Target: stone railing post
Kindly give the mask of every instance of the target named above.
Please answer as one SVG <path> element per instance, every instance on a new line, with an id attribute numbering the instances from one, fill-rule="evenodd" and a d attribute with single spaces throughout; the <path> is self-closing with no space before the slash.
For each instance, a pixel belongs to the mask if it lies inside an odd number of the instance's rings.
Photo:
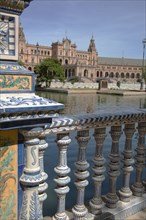
<path id="1" fill-rule="evenodd" d="M 38 157 L 39 151 L 39 145 L 40 141 L 38 138 L 43 131 L 43 129 L 41 128 L 34 128 L 30 129 L 21 129 L 20 132 L 24 137 L 25 139 L 26 157 L 26 161 L 22 176 L 20 178 L 20 183 L 21 181 L 23 192 L 24 190 L 23 197 L 22 206 L 20 215 L 20 219 L 23 220 L 38 220 L 42 219 L 42 215 L 41 214 L 42 212 L 40 204 L 39 199 L 38 191 L 39 185 L 43 180 L 39 163 L 39 155 Z"/>
<path id="2" fill-rule="evenodd" d="M 67 132 L 63 132 L 65 133 L 61 133 L 57 134 L 57 143 L 59 151 L 59 161 L 58 166 L 54 168 L 55 172 L 56 172 L 57 176 L 54 180 L 55 181 L 57 185 L 55 189 L 56 195 L 57 193 L 58 203 L 57 212 L 53 218 L 55 220 L 69 220 L 69 218 L 66 213 L 65 210 L 65 201 L 66 195 L 69 191 L 69 187 L 67 185 L 70 181 L 70 177 L 66 175 L 70 172 L 70 169 L 67 165 L 67 148 L 71 140 L 69 137 L 69 133 Z"/>
<path id="3" fill-rule="evenodd" d="M 119 139 L 121 135 L 121 126 L 112 126 L 111 129 L 112 144 L 111 148 L 111 152 L 109 156 L 110 161 L 109 164 L 109 169 L 108 173 L 109 177 L 109 192 L 105 197 L 105 202 L 107 207 L 110 208 L 116 208 L 117 204 L 117 203 L 119 199 L 116 192 L 116 184 L 117 178 L 120 174 L 119 169 L 119 158 L 120 160 L 119 151 Z"/>
<path id="4" fill-rule="evenodd" d="M 45 192 L 48 187 L 48 184 L 45 182 L 48 177 L 47 173 L 44 172 L 44 155 L 45 151 L 48 146 L 48 144 L 45 139 L 46 134 L 45 136 L 45 134 L 40 134 L 42 135 L 38 138 L 40 138 L 39 147 L 39 161 L 41 172 L 42 178 L 43 178 L 42 182 L 40 182 L 38 189 L 39 195 L 39 199 L 41 207 L 42 212 L 43 210 L 43 203 L 47 197 L 47 194 Z M 43 213 L 41 213 L 42 215 L 42 219 L 43 217 Z"/>
<path id="5" fill-rule="evenodd" d="M 144 191 L 144 187 L 142 183 L 142 174 L 145 163 L 145 147 L 144 149 L 145 141 L 146 126 L 146 122 L 140 122 L 138 125 L 138 130 L 139 134 L 138 145 L 136 149 L 136 153 L 137 153 L 135 157 L 136 161 L 135 165 L 136 169 L 136 181 L 132 187 L 133 194 L 136 196 L 142 196 L 142 195 Z"/>
<path id="6" fill-rule="evenodd" d="M 75 183 L 77 190 L 77 202 L 75 206 L 74 206 L 72 210 L 74 217 L 75 220 L 84 220 L 85 218 L 85 216 L 88 211 L 84 204 L 84 196 L 85 188 L 88 184 L 88 182 L 86 179 L 89 175 L 89 171 L 88 173 L 87 169 L 89 166 L 88 162 L 86 160 L 86 149 L 89 139 L 90 139 L 89 134 L 89 130 L 82 130 L 77 132 L 77 141 L 79 146 L 78 157 L 77 162 L 75 162 L 75 166 L 77 170 L 75 173 L 76 179 Z"/>
<path id="7" fill-rule="evenodd" d="M 132 157 L 132 139 L 135 129 L 135 124 L 126 124 L 125 127 L 125 133 L 126 139 L 125 148 L 123 153 L 124 157 L 122 161 L 123 163 L 123 184 L 124 182 L 123 186 L 119 192 L 120 200 L 124 202 L 129 202 L 130 200 L 131 195 L 132 197 L 132 192 L 129 187 L 130 178 L 130 174 L 133 170 L 133 167 L 131 166 L 134 162 L 134 159 Z"/>
<path id="8" fill-rule="evenodd" d="M 105 160 L 103 156 L 103 143 L 105 139 L 106 128 L 104 127 L 102 128 L 96 128 L 94 133 L 94 137 L 96 142 L 96 147 L 95 156 L 93 160 L 94 164 L 93 168 L 94 174 L 92 178 L 94 182 L 94 195 L 93 199 L 89 202 L 91 209 L 91 213 L 93 213 L 95 215 L 100 214 L 102 211 L 102 207 L 103 205 L 101 197 L 101 192 L 102 182 L 103 182 L 105 178 L 104 174 L 105 170 L 104 163 L 105 165 Z"/>

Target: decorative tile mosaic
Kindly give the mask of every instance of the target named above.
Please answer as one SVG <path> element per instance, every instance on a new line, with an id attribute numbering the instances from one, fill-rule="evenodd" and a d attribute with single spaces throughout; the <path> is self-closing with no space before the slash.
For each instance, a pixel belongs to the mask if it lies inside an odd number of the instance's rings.
<path id="1" fill-rule="evenodd" d="M 9 72 L 13 71 L 17 72 L 16 71 L 20 72 L 19 71 L 23 72 L 21 71 L 29 72 L 30 74 L 30 71 L 29 71 L 25 68 L 22 66 L 20 66 L 16 63 L 13 62 L 9 63 L 11 62 L 7 63 L 6 62 L 4 63 L 0 63 L 0 71 L 5 71 Z"/>
<path id="2" fill-rule="evenodd" d="M 32 88 L 32 78 L 31 76 L 23 75 L 13 75 L 9 74 L 7 75 L 0 75 L 0 89 L 1 91 L 5 90 L 9 91 L 24 90 L 31 90 Z"/>
<path id="3" fill-rule="evenodd" d="M 17 130 L 13 130 L 9 131 L 0 131 L 0 219 L 4 220 L 17 219 L 17 180 L 17 172 L 18 174 L 17 167 Z"/>
<path id="4" fill-rule="evenodd" d="M 12 53 L 10 54 L 15 55 L 15 34 L 14 36 L 15 32 L 15 18 L 13 17 L 9 17 L 4 15 L 2 16 L 1 14 L 0 19 L 0 41 L 1 45 L 0 50 L 0 54 L 7 54 Z"/>
<path id="5" fill-rule="evenodd" d="M 10 15 L 6 13 L 1 12 L 0 15 L 0 55 L 2 60 L 18 60 L 18 16 L 16 15 Z"/>

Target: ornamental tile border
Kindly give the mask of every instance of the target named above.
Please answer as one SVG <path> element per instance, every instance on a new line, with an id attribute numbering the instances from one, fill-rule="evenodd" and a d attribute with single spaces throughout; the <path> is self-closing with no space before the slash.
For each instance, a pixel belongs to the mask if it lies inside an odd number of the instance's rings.
<path id="1" fill-rule="evenodd" d="M 3 62 L 4 63 L 0 63 L 0 73 L 6 72 L 11 71 L 9 72 L 13 71 L 14 74 L 14 70 L 17 74 L 17 72 L 21 71 L 22 74 L 22 71 L 25 71 L 25 74 L 29 73 L 27 74 L 31 75 L 32 73 L 32 72 L 27 70 L 25 67 L 18 65 L 18 63 L 13 63 L 15 62 L 9 63 L 11 62 L 7 63 Z"/>
<path id="2" fill-rule="evenodd" d="M 121 112 L 109 113 L 105 113 L 101 115 L 99 114 L 94 114 L 78 116 L 69 117 L 65 117 L 53 118 L 52 122 L 51 124 L 47 124 L 45 125 L 45 129 L 43 133 L 48 134 L 53 133 L 57 133 L 68 132 L 74 130 L 85 130 L 90 128 L 106 126 L 117 125 L 124 123 L 127 124 L 129 123 L 142 122 L 146 121 L 146 111 L 144 108 L 143 110 L 139 109 L 139 110 L 131 112 L 127 111 L 120 113 Z"/>

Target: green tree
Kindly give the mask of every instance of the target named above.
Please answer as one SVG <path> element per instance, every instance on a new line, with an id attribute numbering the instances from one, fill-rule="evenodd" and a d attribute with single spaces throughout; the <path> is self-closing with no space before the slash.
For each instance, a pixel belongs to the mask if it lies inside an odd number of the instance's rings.
<path id="1" fill-rule="evenodd" d="M 44 82 L 46 83 L 46 87 L 50 87 L 51 83 L 53 79 L 57 79 L 63 82 L 65 79 L 65 74 L 64 69 L 59 61 L 60 60 L 49 58 L 50 59 L 46 58 L 48 59 L 44 59 L 40 64 L 36 65 L 34 70 L 37 75 L 38 82 Z"/>
<path id="2" fill-rule="evenodd" d="M 24 61 L 19 60 L 18 63 L 19 65 L 24 67 L 26 65 L 22 62 Z"/>

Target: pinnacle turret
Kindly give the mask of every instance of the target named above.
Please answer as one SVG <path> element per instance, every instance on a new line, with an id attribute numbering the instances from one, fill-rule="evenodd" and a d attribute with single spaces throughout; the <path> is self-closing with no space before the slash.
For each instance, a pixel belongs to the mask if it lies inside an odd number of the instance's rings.
<path id="1" fill-rule="evenodd" d="M 92 34 L 92 38 L 91 38 L 88 50 L 88 52 L 96 52 L 96 48 L 94 38 Z"/>

